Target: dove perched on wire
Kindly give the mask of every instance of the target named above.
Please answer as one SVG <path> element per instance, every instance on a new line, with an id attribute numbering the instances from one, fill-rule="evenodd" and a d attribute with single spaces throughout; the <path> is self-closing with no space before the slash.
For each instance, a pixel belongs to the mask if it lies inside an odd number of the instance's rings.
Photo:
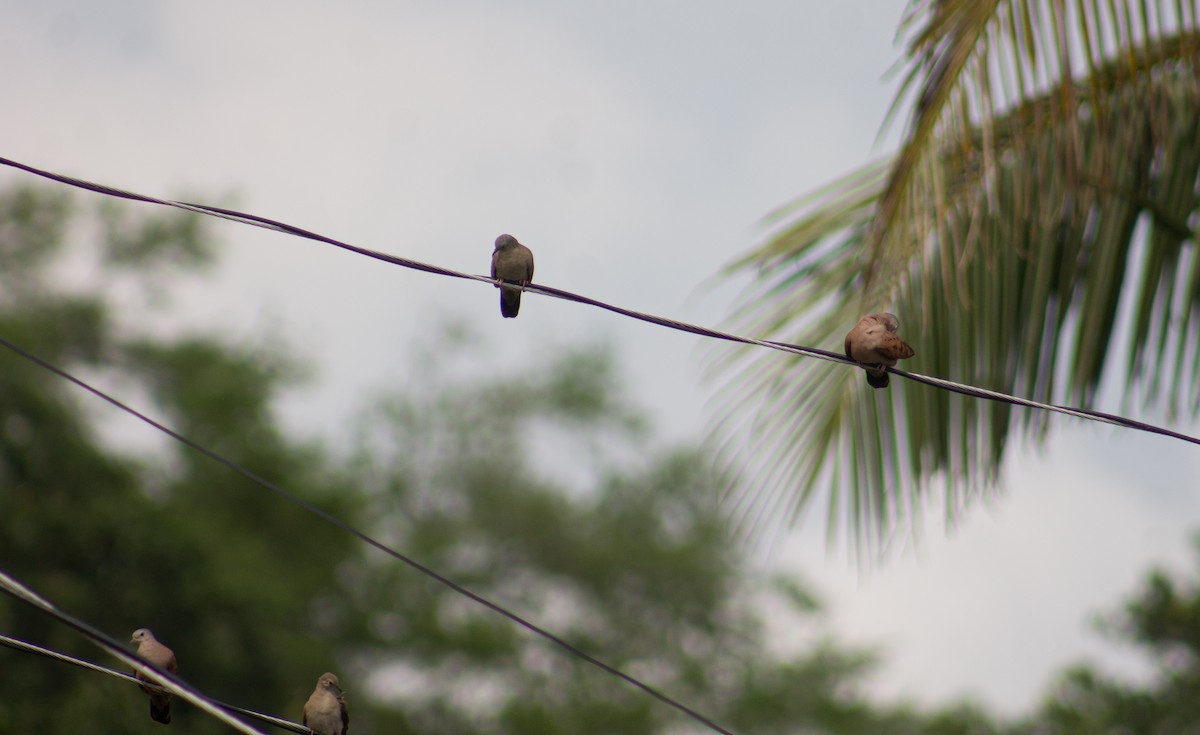
<path id="1" fill-rule="evenodd" d="M 491 264 L 491 275 L 493 279 L 501 279 L 518 282 L 520 286 L 508 284 L 497 285 L 501 290 L 501 313 L 504 318 L 515 318 L 519 311 L 522 291 L 532 280 L 534 269 L 534 260 L 531 250 L 520 243 L 512 235 L 502 234 L 496 239 Z"/>
<path id="2" fill-rule="evenodd" d="M 899 359 L 907 359 L 915 354 L 914 350 L 896 334 L 900 324 L 896 316 L 890 313 L 876 313 L 863 317 L 847 335 L 845 339 L 845 354 L 851 359 L 863 365 L 866 371 L 868 384 L 875 388 L 886 388 L 889 384 L 889 376 L 884 367 L 894 367 Z"/>
<path id="3" fill-rule="evenodd" d="M 336 675 L 327 672 L 320 676 L 314 691 L 304 706 L 303 711 L 302 723 L 318 735 L 347 735 L 349 719 L 346 703 Z"/>
<path id="4" fill-rule="evenodd" d="M 156 640 L 150 629 L 140 628 L 132 634 L 130 643 L 137 643 L 137 655 L 162 670 L 173 674 L 177 672 L 177 662 L 173 651 Z M 172 694 L 160 688 L 144 675 L 140 670 L 134 674 L 138 680 L 144 682 L 141 686 L 142 690 L 148 694 L 150 699 L 150 715 L 153 720 L 162 724 L 171 724 L 170 705 Z"/>

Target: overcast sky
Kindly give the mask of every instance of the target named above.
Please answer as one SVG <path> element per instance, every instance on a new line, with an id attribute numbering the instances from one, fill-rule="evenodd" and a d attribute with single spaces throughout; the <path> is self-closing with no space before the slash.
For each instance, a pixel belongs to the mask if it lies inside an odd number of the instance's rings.
<path id="1" fill-rule="evenodd" d="M 766 211 L 886 152 L 900 131 L 875 141 L 896 82 L 885 74 L 899 55 L 893 36 L 904 5 L 900 0 L 562 3 L 543 0 L 468 2 L 210 2 L 0 0 L 0 65 L 6 78 L 0 156 L 142 193 L 222 202 L 374 249 L 475 273 L 485 273 L 495 235 L 509 231 L 536 251 L 537 281 L 636 309 L 715 326 L 727 315 L 737 284 L 713 289 L 707 282 L 725 263 L 759 241 Z M 950 533 L 935 508 L 924 528 L 922 542 L 865 575 L 842 554 L 826 552 L 820 513 L 772 553 L 768 562 L 798 569 L 829 602 L 829 622 L 846 641 L 883 645 L 886 663 L 876 681 L 879 692 L 935 705 L 965 695 L 1007 714 L 1029 708 L 1055 671 L 1085 655 L 1134 673 L 1138 662 L 1089 631 L 1088 621 L 1127 596 L 1152 562 L 1188 568 L 1187 533 L 1197 527 L 1200 454 L 1183 443 L 1057 419 L 1045 452 L 1014 451 L 1001 495 L 972 509 Z M 231 223 L 213 222 L 213 232 L 226 247 L 217 278 L 171 287 L 192 323 L 246 338 L 274 331 L 319 368 L 317 381 L 287 403 L 288 422 L 334 433 L 371 392 L 404 373 L 413 339 L 435 339 L 439 318 L 458 318 L 487 333 L 497 367 L 536 363 L 550 346 L 606 339 L 636 394 L 667 438 L 694 439 L 704 434 L 709 391 L 700 381 L 700 340 L 564 302 L 526 295 L 518 320 L 500 320 L 495 290 L 379 264 L 332 248 Z M 34 178 L 6 169 L 0 184 Z"/>

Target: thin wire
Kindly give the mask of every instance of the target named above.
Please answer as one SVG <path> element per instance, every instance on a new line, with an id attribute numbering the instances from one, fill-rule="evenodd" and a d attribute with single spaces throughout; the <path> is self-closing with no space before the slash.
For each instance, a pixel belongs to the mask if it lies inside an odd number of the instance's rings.
<path id="1" fill-rule="evenodd" d="M 387 545 L 330 513 L 314 505 L 209 448 L 173 430 L 95 387 L 20 347 L 0 335 L 0 345 L 81 388 L 227 468 L 337 527 L 458 593 L 488 608 L 583 660 L 626 682 L 717 732 L 727 735 L 734 734 L 699 712 L 619 669 L 586 652 L 547 630 L 456 582 Z"/>
<path id="2" fill-rule="evenodd" d="M 0 644 L 9 648 L 39 655 L 74 665 L 82 668 L 116 677 L 135 684 L 142 684 L 135 676 L 100 665 L 24 641 L 0 634 Z M 222 709 L 256 719 L 266 723 L 304 735 L 311 735 L 312 730 L 300 724 L 262 713 L 232 705 L 209 698 L 211 702 Z"/>
<path id="3" fill-rule="evenodd" d="M 192 212 L 226 219 L 320 242 L 395 265 L 443 276 L 476 281 L 496 285 L 499 280 L 448 269 L 349 244 L 275 220 L 230 209 L 151 197 L 43 170 L 5 158 L 0 157 L 0 163 L 62 183 L 109 196 L 172 207 Z M 525 287 L 526 291 L 595 307 L 645 322 L 714 339 L 759 346 L 799 355 L 860 367 L 858 363 L 838 353 L 788 343 L 745 337 L 621 307 L 548 286 L 530 284 Z M 1200 445 L 1200 438 L 1116 415 L 1084 409 L 1039 402 L 1000 392 L 888 367 L 889 372 L 924 384 L 983 399 L 1009 403 L 1161 435 Z"/>
<path id="4" fill-rule="evenodd" d="M 125 650 L 119 642 L 96 628 L 62 611 L 5 572 L 0 569 L 0 591 L 49 615 L 84 635 L 116 657 L 161 687 L 185 700 L 228 725 L 247 735 L 265 735 L 261 732 L 219 708 L 199 691 L 176 676 L 166 672 Z"/>

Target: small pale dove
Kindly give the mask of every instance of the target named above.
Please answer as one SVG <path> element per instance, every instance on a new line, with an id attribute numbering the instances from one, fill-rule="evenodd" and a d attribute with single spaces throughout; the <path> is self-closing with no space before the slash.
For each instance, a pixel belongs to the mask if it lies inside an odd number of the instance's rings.
<path id="1" fill-rule="evenodd" d="M 173 651 L 156 640 L 150 629 L 140 628 L 132 634 L 131 643 L 137 643 L 137 654 L 155 667 L 173 674 L 177 672 L 177 662 Z M 141 685 L 142 690 L 148 694 L 150 699 L 150 715 L 153 720 L 162 724 L 171 724 L 170 705 L 172 695 L 151 682 L 142 672 L 138 671 L 135 678 L 145 683 Z"/>
<path id="2" fill-rule="evenodd" d="M 890 313 L 876 313 L 863 317 L 847 335 L 845 339 L 845 354 L 851 359 L 863 365 L 866 371 L 868 384 L 875 388 L 886 388 L 889 384 L 889 375 L 883 366 L 894 367 L 899 359 L 911 358 L 915 353 L 911 347 L 898 337 L 899 322 L 896 316 Z"/>
<path id="3" fill-rule="evenodd" d="M 504 318 L 515 318 L 519 311 L 522 291 L 532 280 L 534 269 L 534 259 L 531 250 L 520 243 L 512 235 L 502 234 L 496 240 L 492 257 L 491 278 L 517 282 L 521 285 L 497 285 L 501 290 L 501 313 Z"/>
<path id="4" fill-rule="evenodd" d="M 318 735 L 344 735 L 348 734 L 349 717 L 346 703 L 336 675 L 327 672 L 320 676 L 314 691 L 304 706 L 303 711 L 302 723 Z"/>

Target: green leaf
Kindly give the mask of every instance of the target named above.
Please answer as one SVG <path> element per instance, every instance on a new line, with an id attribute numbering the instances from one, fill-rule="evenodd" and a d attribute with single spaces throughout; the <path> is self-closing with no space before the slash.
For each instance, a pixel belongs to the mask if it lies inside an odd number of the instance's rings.
<path id="1" fill-rule="evenodd" d="M 1196 317 L 1200 312 L 1200 261 L 1194 233 L 1200 201 L 1200 36 L 1195 29 L 1197 6 L 1077 3 L 1072 13 L 1062 0 L 1010 3 L 950 0 L 915 4 L 906 18 L 909 71 L 898 100 L 910 90 L 915 99 L 905 142 L 891 162 L 870 164 L 771 214 L 767 242 L 735 260 L 726 273 L 756 276 L 731 316 L 734 329 L 756 336 L 835 350 L 861 314 L 887 309 L 901 316 L 901 334 L 917 350 L 907 369 L 1040 400 L 1094 407 L 1098 385 L 1108 372 L 1144 405 L 1164 405 L 1195 417 L 1200 403 Z M 941 484 L 951 518 L 974 497 L 995 487 L 1011 433 L 1041 441 L 1050 425 L 1045 414 L 894 381 L 887 391 L 870 391 L 856 369 L 741 349 L 713 361 L 709 368 L 722 382 L 717 433 L 724 436 L 722 457 L 748 480 L 734 500 L 744 527 L 752 535 L 791 521 L 818 497 L 826 499 L 833 531 L 848 525 L 862 551 L 878 550 L 896 531 L 902 532 Z M 1115 340 L 1121 310 L 1133 314 L 1128 346 Z"/>

